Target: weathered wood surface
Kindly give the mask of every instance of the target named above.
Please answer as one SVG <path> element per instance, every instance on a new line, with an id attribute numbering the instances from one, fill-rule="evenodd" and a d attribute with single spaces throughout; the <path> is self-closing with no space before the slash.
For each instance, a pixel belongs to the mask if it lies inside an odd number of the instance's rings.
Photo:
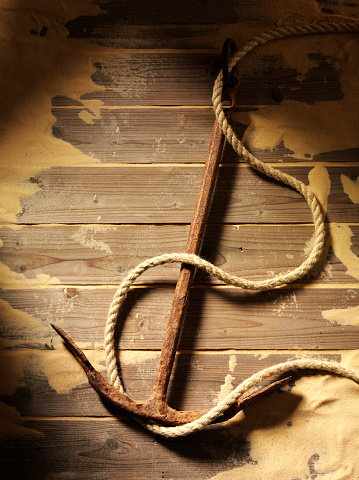
<path id="1" fill-rule="evenodd" d="M 189 225 L 84 225 L 27 225 L 17 229 L 2 227 L 0 233 L 3 245 L 0 251 L 0 260 L 13 271 L 23 275 L 30 280 L 36 280 L 36 275 L 45 274 L 56 278 L 64 285 L 98 285 L 117 284 L 141 261 L 165 253 L 184 251 Z M 206 229 L 201 255 L 208 260 L 232 274 L 250 279 L 258 280 L 287 271 L 299 265 L 305 258 L 314 230 L 313 225 L 209 225 Z M 330 248 L 325 250 L 326 255 L 314 270 L 301 281 L 331 285 L 338 283 L 358 283 L 357 279 L 347 274 L 347 269 Z M 137 280 L 136 284 L 165 283 L 176 283 L 178 273 L 178 266 L 174 264 L 151 269 Z M 359 250 L 359 225 L 349 225 L 352 234 L 351 241 L 351 250 L 355 255 Z M 198 272 L 196 278 L 196 283 L 218 283 L 218 281 Z M 328 232 L 327 239 L 330 246 L 331 240 Z"/>
<path id="2" fill-rule="evenodd" d="M 245 439 L 246 434 L 256 423 L 258 416 L 264 419 L 261 428 L 270 428 L 280 422 L 285 421 L 296 408 L 302 398 L 289 389 L 269 395 L 246 409 L 245 417 L 239 417 L 232 426 L 241 426 L 243 435 L 231 435 L 221 426 L 210 427 L 210 431 L 197 433 L 187 437 L 185 442 L 181 439 L 167 439 L 155 438 L 128 416 L 119 412 L 111 412 L 111 417 L 96 418 L 96 414 L 103 415 L 104 407 L 96 408 L 101 403 L 92 391 L 76 389 L 69 395 L 62 396 L 63 403 L 57 394 L 56 409 L 59 413 L 67 409 L 64 417 L 55 416 L 51 406 L 56 395 L 46 387 L 39 393 L 32 389 L 24 410 L 33 411 L 50 412 L 46 418 L 23 416 L 22 435 L 14 439 L 10 438 L 0 442 L 3 460 L 2 471 L 3 478 L 11 479 L 61 477 L 114 479 L 112 478 L 141 479 L 176 478 L 174 479 L 193 478 L 210 479 L 217 473 L 253 461 L 251 457 L 251 444 Z M 74 404 L 81 404 L 91 413 L 89 417 L 74 417 L 68 416 L 73 409 Z M 253 364 L 267 365 L 289 358 L 285 355 L 273 355 L 271 358 L 253 362 L 247 371 L 251 371 Z M 210 385 L 215 390 L 207 394 L 207 400 L 210 405 L 219 390 L 212 380 L 209 385 L 196 383 L 197 389 Z M 337 359 L 335 355 L 328 355 L 324 358 Z M 244 356 L 238 355 L 238 361 L 244 360 Z M 25 403 L 20 400 L 19 410 Z M 290 381 L 292 387 L 296 381 Z M 200 366 L 211 366 L 205 363 Z M 42 402 L 41 406 L 36 402 Z"/>
<path id="3" fill-rule="evenodd" d="M 45 171 L 31 180 L 39 186 L 39 192 L 34 196 L 22 199 L 22 212 L 18 216 L 18 224 L 63 223 L 135 223 L 139 224 L 166 223 L 190 223 L 202 172 L 202 167 L 194 166 L 150 166 L 94 167 L 55 167 Z M 266 177 L 246 165 L 241 166 L 224 166 L 220 169 L 208 223 L 310 223 L 312 219 L 308 205 L 298 192 Z M 356 180 L 358 171 L 357 166 L 327 167 L 331 183 L 328 205 L 327 220 L 334 222 L 359 222 L 359 207 L 353 203 L 344 191 L 341 179 L 342 175 Z M 281 166 L 277 168 L 308 184 L 308 175 L 314 166 Z"/>
<path id="4" fill-rule="evenodd" d="M 291 288 L 266 292 L 242 291 L 234 288 L 200 287 L 192 289 L 185 325 L 179 345 L 179 349 L 191 350 L 256 349 L 357 349 L 359 344 L 359 327 L 334 323 L 324 319 L 322 312 L 328 310 L 353 307 L 357 306 L 359 290 L 353 286 L 348 288 L 313 289 Z M 35 317 L 43 329 L 38 335 L 36 342 L 48 349 L 49 337 L 57 335 L 49 327 L 50 322 L 60 325 L 76 342 L 85 342 L 93 347 L 103 346 L 103 337 L 108 308 L 116 291 L 115 287 L 103 288 L 57 288 L 14 290 L 5 291 L 2 298 L 14 308 L 23 311 Z M 121 312 L 118 330 L 121 348 L 144 350 L 160 349 L 162 343 L 174 290 L 174 286 L 135 288 L 131 290 Z M 34 338 L 28 342 L 26 331 L 19 329 L 16 334 L 24 345 L 34 343 Z M 3 328 L 3 337 L 11 339 L 14 335 L 12 327 L 8 328 L 5 321 Z"/>
<path id="5" fill-rule="evenodd" d="M 9 91 L 14 104 L 3 138 L 15 129 L 18 136 L 32 129 L 26 114 L 17 125 L 16 108 L 38 100 L 39 82 L 46 91 L 46 105 L 53 118 L 44 132 L 73 146 L 89 157 L 88 165 L 50 168 L 28 180 L 39 187 L 38 194 L 20 200 L 24 211 L 17 216 L 18 229 L 0 228 L 3 279 L 0 366 L 4 374 L 0 388 L 5 436 L 0 443 L 2 465 L 0 476 L 6 480 L 187 479 L 206 479 L 237 466 L 256 463 L 245 435 L 255 428 L 269 429 L 288 420 L 302 399 L 288 387 L 248 408 L 239 437 L 220 427 L 179 440 L 156 439 L 126 415 L 107 408 L 88 385 L 81 371 L 48 324 L 52 322 L 62 325 L 105 375 L 103 332 L 108 309 L 117 285 L 140 260 L 166 252 L 183 251 L 214 118 L 211 103 L 213 83 L 219 69 L 220 49 L 224 39 L 231 35 L 240 44 L 275 24 L 309 21 L 320 13 L 358 17 L 358 6 L 352 2 L 315 2 L 314 12 L 282 2 L 280 6 L 266 2 L 217 2 L 207 1 L 168 3 L 164 9 L 158 2 L 99 0 L 102 11 L 96 15 L 84 14 L 65 23 L 40 8 L 27 12 L 32 22 L 26 23 L 19 6 L 15 24 L 28 31 L 35 21 L 33 65 L 24 71 L 33 96 L 26 98 L 21 90 Z M 170 404 L 178 408 L 202 408 L 214 406 L 219 394 L 264 367 L 304 355 L 343 361 L 339 351 L 359 349 L 359 328 L 350 317 L 358 304 L 358 274 L 352 259 L 359 255 L 359 207 L 344 190 L 342 174 L 356 183 L 358 175 L 358 146 L 325 148 L 306 163 L 287 148 L 285 139 L 273 149 L 253 150 L 255 155 L 307 183 L 313 167 L 325 167 L 331 180 L 326 221 L 341 223 L 348 237 L 344 243 L 328 241 L 324 257 L 312 275 L 297 284 L 270 292 L 253 293 L 220 286 L 199 272 L 191 298 L 169 394 Z M 313 231 L 309 209 L 299 194 L 250 170 L 227 145 L 201 255 L 232 273 L 252 279 L 266 278 L 287 271 L 304 260 Z M 343 79 L 347 71 L 346 47 L 356 39 L 355 34 L 332 35 L 332 45 L 326 35 L 284 40 L 249 54 L 241 63 L 237 113 L 233 117 L 233 125 L 241 136 L 250 120 L 250 113 L 278 107 L 287 113 L 285 100 L 299 105 L 313 105 L 313 112 L 298 137 L 322 121 L 322 115 L 314 116 L 317 102 L 338 105 L 347 93 Z M 123 351 L 120 369 L 129 393 L 140 400 L 151 390 L 179 266 L 174 265 L 152 269 L 139 279 L 124 305 L 116 338 Z M 52 42 L 82 44 L 92 78 L 80 79 L 88 88 L 86 94 L 55 92 L 50 84 L 56 74 L 70 84 L 74 70 L 62 70 L 66 54 L 56 47 L 56 68 L 40 79 L 33 75 L 41 42 L 47 42 L 52 56 Z M 15 59 L 21 63 L 22 46 L 14 32 Z M 324 319 L 329 310 L 337 310 L 337 322 Z M 357 130 L 354 116 L 347 128 Z M 333 114 L 333 125 L 344 121 Z M 61 165 L 61 148 L 56 165 Z"/>
<path id="6" fill-rule="evenodd" d="M 265 4 L 255 3 L 246 1 L 236 2 L 225 1 L 221 3 L 221 9 L 214 1 L 198 2 L 183 2 L 180 9 L 176 2 L 169 8 L 158 7 L 152 8 L 152 3 L 145 8 L 139 0 L 135 2 L 126 2 L 126 6 L 119 7 L 116 0 L 103 2 L 104 12 L 94 16 L 85 16 L 79 17 L 67 23 L 67 28 L 72 38 L 85 38 L 102 45 L 120 48 L 163 48 L 163 44 L 168 48 L 201 48 L 220 47 L 228 36 L 241 39 L 241 43 L 257 33 L 275 26 L 274 24 L 291 23 L 297 24 L 298 20 L 311 22 L 311 14 L 343 17 L 358 17 L 358 6 L 356 2 L 322 2 L 294 10 L 283 5 L 265 8 Z"/>
<path id="7" fill-rule="evenodd" d="M 212 108 L 145 108 L 137 107 L 132 109 L 124 108 L 100 108 L 100 115 L 96 117 L 88 108 L 86 102 L 83 106 L 67 108 L 54 107 L 52 112 L 57 120 L 52 127 L 53 135 L 58 138 L 70 143 L 84 153 L 106 163 L 193 163 L 204 163 L 214 121 L 214 113 Z M 288 151 L 282 144 L 272 149 L 262 150 L 251 147 L 251 151 L 261 160 L 265 162 L 297 162 L 303 160 L 295 158 L 295 154 L 288 155 Z M 313 162 L 348 162 L 358 159 L 359 148 L 320 153 L 313 156 Z M 226 163 L 243 162 L 242 158 L 227 143 L 222 161 Z M 236 121 L 236 114 L 233 114 L 231 122 L 240 138 L 247 125 Z M 251 111 L 253 108 L 240 108 L 236 111 Z M 251 90 L 257 88 L 251 83 Z"/>
<path id="8" fill-rule="evenodd" d="M 202 409 L 211 408 L 218 403 L 221 390 L 225 382 L 225 378 L 229 373 L 233 378 L 233 386 L 238 384 L 261 369 L 280 363 L 297 358 L 295 353 L 274 353 L 269 355 L 258 353 L 245 354 L 231 350 L 226 353 L 177 353 L 173 374 L 168 391 L 168 402 L 173 407 L 182 410 Z M 57 392 L 45 375 L 30 369 L 25 370 L 23 380 L 13 393 L 2 397 L 10 405 L 15 407 L 25 417 L 107 417 L 115 414 L 126 418 L 126 414 L 115 412 L 113 408 L 102 401 L 96 392 L 89 386 L 86 376 L 77 374 L 80 368 L 75 362 L 71 363 L 67 361 L 68 351 L 62 348 L 61 353 L 69 377 L 73 376 L 78 379 L 67 392 Z M 136 351 L 125 351 L 125 361 L 121 361 L 121 373 L 127 394 L 138 401 L 146 399 L 151 393 L 159 357 L 159 352 L 152 353 L 147 359 L 145 351 L 142 359 Z M 20 348 L 3 352 L 4 361 L 15 363 L 25 355 L 36 359 L 37 349 L 25 350 Z M 303 353 L 300 355 L 331 360 L 340 361 L 340 355 L 334 353 L 324 354 Z M 96 355 L 102 359 L 100 372 L 106 379 L 105 354 L 102 350 Z M 41 358 L 53 363 L 54 350 L 47 350 Z M 274 378 L 264 381 L 263 385 L 268 384 Z M 234 367 L 230 365 L 234 358 L 236 363 Z M 91 357 L 91 352 L 85 350 L 85 353 Z M 294 385 L 295 378 L 289 384 Z M 55 359 L 60 366 L 59 358 Z"/>
<path id="9" fill-rule="evenodd" d="M 91 78 L 99 89 L 82 96 L 80 100 L 101 100 L 103 106 L 184 106 L 211 106 L 213 83 L 220 69 L 220 56 L 218 51 L 212 52 L 207 50 L 201 53 L 191 52 L 175 53 L 157 53 L 122 51 L 103 52 L 99 61 L 94 62 L 94 72 Z M 317 53 L 313 47 L 313 52 L 309 52 L 314 64 L 305 75 L 299 75 L 295 68 L 287 66 L 279 54 L 260 53 L 251 54 L 240 63 L 240 74 L 241 84 L 237 97 L 237 105 L 242 106 L 276 105 L 285 100 L 292 100 L 310 103 L 321 101 L 336 101 L 343 97 L 340 81 L 340 73 L 333 59 Z M 80 101 L 65 97 L 58 96 L 53 99 L 53 106 L 82 106 Z M 354 34 L 343 36 L 342 41 L 353 38 Z"/>
<path id="10" fill-rule="evenodd" d="M 10 438 L 2 447 L 2 456 L 5 460 L 2 469 L 3 478 L 21 480 L 25 478 L 44 478 L 52 476 L 55 468 L 57 478 L 67 478 L 119 479 L 154 480 L 160 478 L 171 478 L 175 479 L 194 478 L 208 479 L 220 471 L 251 460 L 248 443 L 241 440 L 231 441 L 223 431 L 219 431 L 211 436 L 211 443 L 208 445 L 208 433 L 191 436 L 186 442 L 176 441 L 167 442 L 144 433 L 139 425 L 133 420 L 126 420 L 121 417 L 105 421 L 90 419 L 84 422 L 80 419 L 28 420 L 25 424 L 28 429 L 36 429 L 39 435 L 14 440 Z"/>
<path id="11" fill-rule="evenodd" d="M 6 479 L 22 480 L 26 478 L 64 478 L 79 479 L 88 478 L 108 480 L 117 479 L 156 480 L 160 478 L 176 479 L 192 478 L 209 479 L 221 471 L 230 469 L 248 462 L 253 463 L 250 453 L 250 443 L 241 437 L 232 437 L 219 427 L 212 428 L 211 433 L 203 432 L 189 436 L 185 442 L 181 439 L 166 440 L 159 438 L 154 438 L 152 434 L 144 432 L 142 427 L 133 420 L 119 415 L 110 419 L 100 420 L 91 418 L 84 420 L 79 418 L 69 419 L 25 419 L 25 428 L 38 431 L 37 435 L 29 436 L 23 435 L 22 438 L 10 439 L 1 445 L 3 458 L 2 473 Z M 273 405 L 273 399 L 266 399 L 261 402 L 262 411 L 266 414 L 268 429 L 274 423 L 289 416 L 300 400 L 297 396 L 286 392 L 279 397 L 276 393 L 277 406 Z M 259 413 L 254 411 L 253 416 Z M 269 413 L 274 410 L 274 414 Z"/>

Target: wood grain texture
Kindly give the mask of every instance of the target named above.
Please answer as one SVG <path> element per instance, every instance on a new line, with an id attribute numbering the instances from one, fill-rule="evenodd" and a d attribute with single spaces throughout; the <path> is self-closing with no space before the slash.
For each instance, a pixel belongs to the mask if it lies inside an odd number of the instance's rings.
<path id="1" fill-rule="evenodd" d="M 36 280 L 36 276 L 42 273 L 58 279 L 65 285 L 97 285 L 118 284 L 139 263 L 148 258 L 165 253 L 184 251 L 189 225 L 94 225 L 43 225 L 23 226 L 19 229 L 1 228 L 0 235 L 3 245 L 0 251 L 0 260 L 14 272 L 22 274 L 28 279 Z M 232 274 L 256 280 L 286 271 L 299 265 L 304 259 L 314 228 L 310 225 L 266 225 L 207 225 L 201 256 Z M 318 284 L 357 283 L 357 279 L 348 275 L 346 267 L 333 254 L 332 248 L 328 247 L 318 265 L 302 282 L 309 282 Z M 157 266 L 138 279 L 137 284 L 166 283 L 176 283 L 178 271 L 177 265 Z M 349 225 L 352 233 L 351 242 L 351 251 L 355 254 L 359 252 L 359 225 Z M 195 282 L 201 284 L 218 283 L 218 281 L 198 272 Z M 330 246 L 330 236 L 326 236 Z"/>
<path id="2" fill-rule="evenodd" d="M 211 408 L 218 403 L 221 390 L 225 382 L 225 378 L 229 373 L 233 378 L 233 387 L 258 371 L 273 365 L 298 358 L 298 354 L 273 352 L 272 354 L 252 353 L 247 354 L 231 350 L 226 353 L 177 353 L 168 393 L 168 402 L 173 407 L 182 410 L 202 409 Z M 68 392 L 59 393 L 51 385 L 47 377 L 34 369 L 27 368 L 24 372 L 23 380 L 13 393 L 1 397 L 7 404 L 15 407 L 22 416 L 30 417 L 107 417 L 114 414 L 126 418 L 126 414 L 103 402 L 99 396 L 88 383 L 85 375 L 79 376 L 77 370 L 77 364 L 66 361 L 71 354 L 63 349 L 61 358 L 67 366 L 67 374 L 79 379 L 79 384 L 74 383 Z M 138 401 L 147 399 L 151 392 L 159 358 L 159 352 L 146 359 L 146 354 L 141 358 L 138 351 L 125 351 L 126 360 L 121 362 L 121 374 L 128 395 Z M 35 348 L 28 351 L 21 349 L 0 350 L 1 361 L 15 363 L 26 353 L 36 359 L 37 352 Z M 329 360 L 340 361 L 342 355 L 334 353 L 310 353 L 311 357 Z M 107 371 L 105 365 L 105 354 L 102 350 L 97 356 L 103 359 L 99 372 L 107 379 Z M 53 362 L 53 351 L 47 349 L 48 362 Z M 272 379 L 265 380 L 261 385 L 267 385 Z M 295 378 L 289 382 L 292 387 L 295 383 Z M 308 353 L 300 353 L 301 357 L 308 356 Z M 92 353 L 85 350 L 87 354 Z"/>
<path id="3" fill-rule="evenodd" d="M 2 456 L 5 461 L 1 467 L 4 478 L 20 479 L 26 478 L 64 478 L 69 477 L 77 479 L 93 478 L 110 479 L 116 478 L 137 479 L 146 479 L 171 478 L 175 479 L 194 478 L 209 479 L 219 472 L 256 461 L 251 458 L 251 446 L 244 436 L 238 435 L 232 436 L 222 425 L 210 427 L 207 431 L 193 434 L 184 439 L 162 439 L 147 432 L 127 415 L 110 411 L 111 417 L 98 418 L 94 417 L 61 417 L 33 418 L 24 416 L 22 428 L 29 433 L 17 438 L 12 438 L 0 441 Z M 239 417 L 231 427 L 249 426 L 259 414 L 264 418 L 263 428 L 270 428 L 278 422 L 286 421 L 302 399 L 291 390 L 296 381 L 292 381 L 285 391 L 275 392 L 246 409 L 245 417 Z M 286 359 L 286 355 L 277 355 L 258 363 L 265 364 Z M 59 406 L 60 412 L 65 405 L 71 409 L 68 396 L 64 396 L 64 405 Z M 95 408 L 91 397 L 94 393 L 88 392 L 90 399 L 87 408 Z M 78 403 L 86 397 L 82 396 L 71 397 Z M 211 404 L 218 390 L 217 385 L 210 401 Z M 41 399 L 43 403 L 48 397 L 45 392 Z M 334 359 L 335 354 L 324 357 Z M 243 360 L 243 356 L 238 356 L 238 360 Z M 196 385 L 201 388 L 204 384 Z"/>
<path id="4" fill-rule="evenodd" d="M 188 167 L 171 165 L 165 166 L 81 167 L 55 167 L 45 171 L 31 180 L 40 186 L 38 193 L 31 197 L 22 199 L 22 213 L 18 215 L 18 224 L 63 223 L 71 224 L 88 223 L 135 223 L 139 224 L 166 223 L 190 223 L 203 168 L 195 166 Z M 268 178 L 248 167 L 224 166 L 220 169 L 208 223 L 310 223 L 312 219 L 310 211 L 305 201 L 299 193 Z M 341 180 L 341 174 L 355 180 L 357 176 L 357 167 L 344 167 L 327 167 L 331 182 L 331 188 L 328 200 L 328 221 L 359 223 L 359 209 L 344 192 Z M 308 184 L 308 174 L 313 167 L 303 166 L 281 167 L 279 169 Z"/>
<path id="5" fill-rule="evenodd" d="M 206 51 L 199 53 L 190 51 L 165 53 L 133 51 L 127 49 L 126 53 L 113 51 L 107 54 L 105 50 L 95 58 L 93 78 L 95 90 L 80 97 L 87 109 L 86 100 L 101 100 L 103 107 L 134 106 L 211 106 L 213 85 L 220 69 L 220 51 Z M 340 80 L 340 72 L 336 64 L 340 64 L 340 60 L 320 54 L 315 49 L 308 53 L 314 65 L 304 74 L 299 74 L 293 66 L 288 66 L 280 54 L 256 52 L 243 59 L 240 64 L 240 86 L 237 97 L 237 105 L 242 106 L 277 105 L 284 100 L 293 100 L 312 104 L 321 101 L 335 101 L 343 98 Z M 81 101 L 57 95 L 53 100 L 53 107 L 68 106 L 81 106 Z M 355 34 L 348 34 L 345 39 L 352 38 Z"/>
<path id="6" fill-rule="evenodd" d="M 31 9 L 18 6 L 5 30 L 19 26 L 13 36 L 14 61 L 24 67 L 25 93 L 16 78 L 9 96 L 14 102 L 2 138 L 30 134 L 32 126 L 31 101 L 53 116 L 38 138 L 28 137 L 36 145 L 52 135 L 89 157 L 88 165 L 50 168 L 27 180 L 38 187 L 38 194 L 22 199 L 16 226 L 0 227 L 2 272 L 8 274 L 1 296 L 1 328 L 0 369 L 3 373 L 0 391 L 4 437 L 0 439 L 1 478 L 5 480 L 49 480 L 210 479 L 218 473 L 246 464 L 258 464 L 248 440 L 251 427 L 270 430 L 282 423 L 285 429 L 303 398 L 291 390 L 296 381 L 248 408 L 238 436 L 221 425 L 184 438 L 169 441 L 151 435 L 126 414 L 108 408 L 99 398 L 51 328 L 50 321 L 64 328 L 106 376 L 103 336 L 107 312 L 118 283 L 143 259 L 166 252 L 183 252 L 214 119 L 211 103 L 213 84 L 220 68 L 220 50 L 225 38 L 231 36 L 240 44 L 276 24 L 310 20 L 319 14 L 358 17 L 358 3 L 318 1 L 306 6 L 244 0 L 225 0 L 220 4 L 211 0 L 168 2 L 133 0 L 97 0 L 101 12 L 90 16 L 84 1 L 74 7 L 66 0 L 57 7 L 40 2 Z M 251 151 L 258 157 L 308 184 L 308 174 L 317 166 L 326 168 L 331 181 L 326 222 L 340 222 L 351 239 L 346 238 L 345 265 L 335 255 L 329 238 L 319 267 L 299 283 L 269 292 L 251 292 L 221 286 L 200 272 L 193 288 L 169 392 L 169 405 L 185 409 L 210 407 L 217 403 L 220 392 L 267 366 L 304 356 L 341 361 L 340 350 L 359 350 L 359 327 L 350 324 L 350 308 L 357 308 L 359 292 L 357 272 L 346 264 L 359 254 L 359 207 L 344 191 L 342 175 L 357 182 L 359 145 L 325 147 L 331 132 L 322 141 L 324 151 L 305 163 L 282 141 L 273 149 Z M 299 193 L 255 173 L 227 145 L 201 255 L 231 273 L 256 280 L 286 272 L 304 260 L 313 231 L 309 209 Z M 348 53 L 357 35 L 335 35 L 289 39 L 252 51 L 240 64 L 241 86 L 232 125 L 241 137 L 254 116 L 274 110 L 286 113 L 283 123 L 289 126 L 300 107 L 311 108 L 299 136 L 325 121 L 315 107 L 345 105 L 348 84 L 358 81 L 348 75 Z M 115 338 L 121 352 L 121 372 L 127 391 L 137 400 L 146 397 L 151 389 L 178 273 L 177 264 L 150 270 L 135 283 L 121 312 Z M 38 59 L 46 49 L 45 65 L 56 65 L 41 78 L 35 71 Z M 325 319 L 322 312 L 344 309 L 343 325 Z M 83 52 L 70 70 L 65 56 Z M 64 88 L 55 92 L 52 80 L 56 76 L 64 81 Z M 3 67 L 9 84 L 14 69 L 12 63 Z M 65 23 L 65 18 L 83 10 L 83 14 Z M 347 128 L 356 132 L 357 124 L 351 120 Z M 333 115 L 334 135 L 340 119 Z M 60 284 L 46 285 L 46 276 Z M 5 23 L 13 10 L 5 9 Z"/>
<path id="7" fill-rule="evenodd" d="M 233 288 L 199 287 L 192 290 L 184 328 L 179 345 L 179 350 L 268 349 L 357 349 L 359 340 L 359 326 L 333 324 L 323 318 L 322 312 L 330 309 L 356 307 L 359 290 L 355 288 L 305 289 L 297 288 L 264 292 L 248 292 Z M 58 324 L 77 342 L 85 342 L 93 347 L 103 346 L 103 338 L 108 309 L 116 289 L 111 287 L 102 289 L 84 288 L 57 288 L 18 290 L 9 290 L 3 293 L 3 299 L 13 307 L 34 316 L 44 328 L 39 334 L 35 343 L 49 349 L 49 338 L 56 335 L 50 328 L 50 322 Z M 133 288 L 130 292 L 121 312 L 117 336 L 120 340 L 121 348 L 144 350 L 160 349 L 174 292 L 174 286 L 168 287 Z M 32 345 L 35 339 L 27 340 L 26 332 L 18 332 L 22 345 Z M 13 338 L 13 329 L 4 322 L 3 338 Z"/>
<path id="8" fill-rule="evenodd" d="M 298 19 L 291 8 L 286 9 L 282 4 L 279 11 L 274 8 L 266 8 L 265 2 L 233 1 L 225 0 L 219 10 L 216 3 L 211 0 L 202 2 L 194 2 L 186 1 L 182 3 L 180 9 L 175 1 L 170 7 L 163 8 L 156 3 L 144 7 L 143 3 L 138 0 L 131 2 L 127 1 L 120 5 L 114 0 L 107 0 L 99 2 L 103 11 L 97 16 L 82 16 L 71 21 L 66 25 L 69 31 L 70 36 L 74 38 L 89 39 L 101 45 L 124 48 L 161 48 L 165 44 L 167 48 L 220 47 L 228 36 L 241 39 L 241 43 L 258 32 L 277 26 L 277 15 L 282 21 L 281 13 L 289 22 Z M 310 15 L 327 14 L 351 17 L 358 17 L 356 2 L 343 2 L 330 3 L 323 1 L 314 6 L 308 4 L 305 8 L 300 10 L 304 22 L 312 20 Z"/>
<path id="9" fill-rule="evenodd" d="M 142 427 L 133 420 L 120 416 L 105 421 L 74 419 L 27 419 L 24 424 L 26 428 L 36 430 L 39 434 L 26 436 L 1 442 L 2 457 L 5 461 L 2 467 L 2 473 L 6 479 L 22 480 L 26 478 L 57 478 L 86 479 L 90 478 L 108 480 L 117 479 L 156 480 L 160 478 L 176 479 L 193 478 L 209 479 L 221 471 L 253 461 L 250 455 L 250 443 L 240 438 L 232 438 L 220 427 L 213 428 L 210 433 L 204 432 L 189 436 L 185 443 L 182 439 L 165 440 L 144 432 Z M 283 399 L 293 410 L 298 402 L 297 395 L 284 394 Z M 269 412 L 273 405 L 269 402 L 264 408 Z"/>
<path id="10" fill-rule="evenodd" d="M 142 164 L 155 163 L 204 163 L 215 116 L 212 108 L 133 108 L 101 108 L 99 118 L 95 117 L 85 105 L 71 108 L 53 108 L 52 113 L 57 118 L 51 129 L 55 137 L 70 143 L 84 153 L 106 163 L 138 163 Z M 251 148 L 252 153 L 263 162 L 302 162 L 281 143 L 274 148 L 266 150 Z M 314 155 L 313 162 L 349 162 L 357 160 L 359 148 L 330 151 Z M 226 163 L 244 162 L 227 143 L 222 161 Z M 230 122 L 240 139 L 248 125 L 235 120 L 235 114 Z M 254 111 L 255 107 L 237 108 L 237 112 Z M 251 83 L 253 89 L 257 87 Z M 88 116 L 83 119 L 84 114 Z"/>

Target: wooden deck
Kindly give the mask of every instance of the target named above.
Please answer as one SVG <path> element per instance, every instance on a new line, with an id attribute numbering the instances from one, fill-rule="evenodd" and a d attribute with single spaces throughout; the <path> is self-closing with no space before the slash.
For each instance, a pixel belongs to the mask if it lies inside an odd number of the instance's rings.
<path id="1" fill-rule="evenodd" d="M 118 284 L 141 260 L 164 253 L 183 252 L 214 119 L 211 101 L 213 83 L 219 70 L 221 46 L 226 37 L 233 36 L 239 44 L 282 20 L 262 2 L 222 2 L 223 8 L 212 2 L 181 2 L 181 8 L 160 8 L 160 2 L 122 1 L 109 0 L 97 6 L 85 1 L 64 11 L 41 2 L 33 11 L 20 7 L 16 11 L 4 10 L 4 24 L 16 34 L 11 42 L 4 39 L 3 63 L 10 76 L 1 80 L 6 110 L 2 110 L 3 178 L 3 221 L 0 232 L 2 338 L 0 356 L 3 379 L 0 389 L 2 410 L 1 479 L 162 479 L 261 478 L 272 479 L 253 453 L 249 434 L 255 426 L 269 429 L 288 420 L 299 404 L 299 393 L 291 393 L 295 382 L 248 409 L 241 434 L 229 434 L 225 425 L 181 439 L 165 440 L 148 433 L 128 415 L 108 408 L 88 385 L 84 374 L 48 324 L 52 322 L 64 328 L 106 376 L 103 333 L 108 309 Z M 305 279 L 270 292 L 249 292 L 225 286 L 201 273 L 196 276 L 169 392 L 169 404 L 180 409 L 210 408 L 235 385 L 262 368 L 304 355 L 341 361 L 347 352 L 359 351 L 359 172 L 358 34 L 338 34 L 282 40 L 254 51 L 240 64 L 241 87 L 232 123 L 258 158 L 312 186 L 326 213 L 327 240 L 322 260 Z M 297 192 L 255 172 L 226 145 L 201 255 L 232 274 L 258 280 L 291 270 L 306 259 L 313 233 L 312 219 L 307 204 Z M 128 392 L 139 400 L 150 393 L 179 267 L 174 265 L 152 268 L 136 282 L 121 313 L 122 326 L 118 335 L 122 373 Z M 316 14 L 359 17 L 357 3 L 317 2 L 320 10 L 301 11 L 303 23 Z M 298 476 L 288 468 L 286 478 L 318 478 L 313 462 Z M 285 6 L 289 23 L 298 12 Z M 219 476 L 237 467 L 244 467 L 231 477 Z M 359 400 L 344 389 L 344 398 Z M 359 428 L 358 416 L 351 423 Z M 273 408 L 277 415 L 271 424 Z"/>

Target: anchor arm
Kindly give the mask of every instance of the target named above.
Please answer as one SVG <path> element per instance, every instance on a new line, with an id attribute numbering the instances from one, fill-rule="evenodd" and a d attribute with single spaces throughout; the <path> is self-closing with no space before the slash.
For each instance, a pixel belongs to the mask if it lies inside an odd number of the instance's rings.
<path id="1" fill-rule="evenodd" d="M 182 425 L 197 419 L 209 411 L 207 410 L 179 411 L 168 406 L 166 402 L 158 402 L 155 406 L 148 401 L 141 402 L 137 402 L 115 388 L 93 367 L 83 352 L 63 329 L 51 323 L 52 327 L 63 340 L 75 358 L 84 370 L 87 376 L 89 382 L 92 387 L 106 403 L 136 416 L 143 420 L 147 420 L 156 422 L 168 426 Z M 271 384 L 240 400 L 233 405 L 218 418 L 214 423 L 222 422 L 231 418 L 258 398 L 263 396 L 278 388 L 292 377 L 287 377 Z"/>
<path id="2" fill-rule="evenodd" d="M 90 384 L 99 395 L 107 401 L 117 407 L 120 407 L 130 412 L 135 413 L 135 407 L 136 403 L 126 395 L 120 392 L 108 382 L 105 379 L 93 366 L 82 351 L 65 331 L 59 327 L 51 323 L 52 328 L 54 329 L 63 340 L 68 348 L 85 372 Z"/>

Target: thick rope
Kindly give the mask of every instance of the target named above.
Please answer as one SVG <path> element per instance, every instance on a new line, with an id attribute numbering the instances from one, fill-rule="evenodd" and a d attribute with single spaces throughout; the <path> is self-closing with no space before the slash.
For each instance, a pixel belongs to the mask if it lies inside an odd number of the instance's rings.
<path id="1" fill-rule="evenodd" d="M 312 213 L 314 226 L 314 239 L 312 249 L 307 259 L 299 266 L 286 274 L 259 281 L 252 281 L 231 275 L 207 261 L 195 255 L 174 253 L 163 255 L 149 259 L 141 263 L 128 274 L 119 287 L 114 297 L 109 310 L 105 331 L 105 346 L 106 358 L 109 380 L 119 391 L 125 392 L 119 376 L 115 351 L 115 327 L 120 309 L 133 282 L 143 273 L 150 268 L 160 265 L 176 262 L 190 264 L 203 270 L 226 283 L 241 288 L 257 290 L 268 290 L 295 281 L 306 275 L 319 259 L 322 253 L 324 243 L 325 231 L 324 221 L 319 204 L 315 196 L 305 184 L 291 176 L 273 168 L 265 164 L 252 155 L 242 144 L 227 121 L 222 105 L 223 75 L 221 70 L 215 82 L 212 100 L 217 120 L 227 140 L 238 154 L 254 168 L 262 173 L 291 187 L 298 191 L 306 200 Z M 346 369 L 338 363 L 311 359 L 290 361 L 267 368 L 253 375 L 242 383 L 217 405 L 199 419 L 181 426 L 171 427 L 164 427 L 151 422 L 139 421 L 143 426 L 155 433 L 167 437 L 183 436 L 199 430 L 209 425 L 220 416 L 244 394 L 270 376 L 276 375 L 299 369 L 314 369 L 329 372 L 349 378 L 359 383 L 359 375 L 356 371 Z M 229 64 L 229 71 L 250 51 L 254 48 L 276 39 L 306 34 L 353 32 L 359 31 L 359 21 L 350 23 L 331 23 L 288 27 L 280 28 L 258 35 L 242 46 L 233 56 Z"/>

